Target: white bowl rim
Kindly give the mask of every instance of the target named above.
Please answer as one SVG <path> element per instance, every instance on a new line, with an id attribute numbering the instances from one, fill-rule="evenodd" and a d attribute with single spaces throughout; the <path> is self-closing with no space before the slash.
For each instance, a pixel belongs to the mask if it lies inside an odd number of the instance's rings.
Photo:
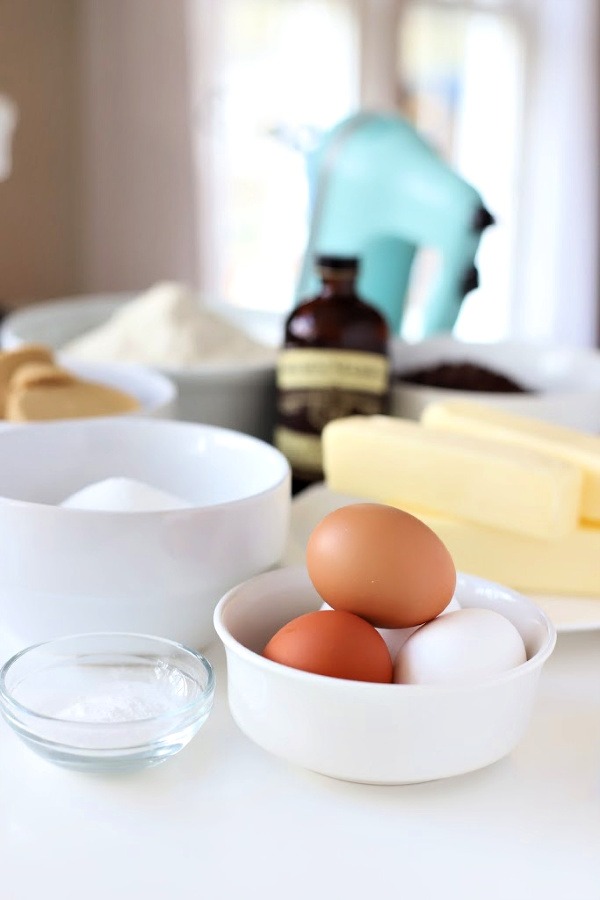
<path id="1" fill-rule="evenodd" d="M 535 607 L 546 630 L 546 637 L 540 649 L 525 662 L 500 674 L 481 679 L 475 683 L 414 685 L 410 684 L 376 683 L 343 679 L 315 674 L 274 662 L 249 649 L 234 638 L 223 622 L 222 617 L 225 609 L 238 593 L 255 580 L 286 570 L 291 575 L 307 574 L 306 566 L 301 565 L 283 567 L 259 574 L 229 590 L 219 601 L 214 612 L 213 621 L 216 632 L 225 647 L 233 651 L 236 655 L 263 670 L 297 682 L 315 685 L 324 681 L 333 688 L 341 691 L 350 689 L 354 692 L 358 690 L 366 693 L 381 690 L 400 690 L 404 693 L 422 694 L 443 693 L 453 694 L 488 688 L 493 685 L 506 683 L 534 669 L 541 668 L 554 650 L 557 638 L 556 631 L 548 616 L 528 598 L 507 587 L 480 577 L 458 572 L 457 578 L 472 584 L 493 587 L 501 590 L 519 601 L 525 601 Z"/>
<path id="2" fill-rule="evenodd" d="M 275 369 L 277 348 L 264 344 L 265 350 L 273 350 L 273 358 L 249 360 L 246 362 L 216 361 L 185 366 L 139 363 L 121 361 L 104 363 L 97 360 L 86 360 L 66 354 L 59 346 L 55 351 L 68 366 L 70 362 L 95 365 L 135 366 L 152 370 L 168 378 L 176 378 L 184 380 L 188 377 L 196 379 L 204 377 L 209 378 L 220 375 L 234 376 L 251 372 L 271 373 Z M 138 296 L 140 292 L 115 292 L 103 294 L 76 295 L 32 303 L 9 312 L 0 326 L 0 335 L 11 334 L 21 345 L 25 343 L 19 335 L 14 332 L 14 325 L 39 315 L 43 316 L 57 310 L 66 310 L 70 307 L 77 307 L 84 303 L 99 306 L 114 307 Z M 269 310 L 256 310 L 261 313 Z M 208 309 L 212 309 L 211 305 L 207 304 Z M 219 307 L 214 310 L 218 313 Z"/>
<path id="3" fill-rule="evenodd" d="M 245 362 L 210 362 L 178 367 L 156 364 L 152 367 L 169 378 L 176 378 L 183 381 L 187 378 L 196 380 L 200 377 L 212 378 L 216 376 L 231 375 L 231 376 L 248 374 L 248 372 L 274 372 L 276 365 L 276 347 L 273 351 L 273 359 L 258 360 L 249 360 Z M 69 357 L 65 355 L 64 359 L 75 361 L 75 357 Z"/>
<path id="4" fill-rule="evenodd" d="M 256 437 L 228 428 L 201 423 L 123 416 L 116 419 L 101 417 L 86 420 L 86 427 L 106 427 L 109 422 L 113 428 L 116 420 L 125 427 L 141 428 L 181 427 L 187 430 L 200 430 L 234 435 L 246 441 L 263 445 L 269 452 L 271 456 L 283 465 L 283 471 L 279 479 L 261 490 L 241 497 L 216 503 L 163 510 L 104 510 L 71 508 L 58 505 L 18 499 L 0 495 L 0 507 L 13 508 L 33 508 L 36 514 L 50 515 L 60 511 L 60 515 L 79 516 L 119 516 L 133 523 L 138 518 L 146 520 L 163 517 L 178 517 L 247 504 L 280 488 L 291 476 L 291 468 L 285 456 L 275 447 Z M 35 429 L 71 429 L 78 420 L 58 420 L 54 422 L 40 422 L 32 423 Z M 11 430 L 6 432 L 0 432 L 0 441 L 4 441 L 20 429 Z"/>
<path id="5" fill-rule="evenodd" d="M 156 367 L 138 363 L 89 361 L 70 357 L 65 357 L 58 350 L 55 355 L 57 360 L 67 368 L 89 370 L 89 374 L 85 376 L 96 378 L 100 381 L 103 372 L 126 375 L 130 373 L 146 380 L 151 389 L 156 391 L 157 395 L 152 403 L 143 404 L 140 400 L 140 409 L 133 412 L 134 416 L 158 410 L 171 404 L 178 398 L 178 387 L 166 371 L 161 370 Z M 115 416 L 106 415 L 94 417 L 98 419 L 115 418 Z M 58 419 L 53 422 L 71 422 L 75 419 Z M 135 397 L 135 392 L 129 389 L 128 393 Z M 40 421 L 26 424 L 42 424 Z M 132 414 L 120 414 L 128 417 Z M 159 390 L 163 395 L 158 396 Z M 128 390 L 124 386 L 121 390 Z"/>
<path id="6" fill-rule="evenodd" d="M 417 396 L 439 391 L 442 395 L 439 402 L 452 394 L 454 399 L 458 396 L 475 404 L 480 396 L 482 402 L 495 399 L 532 402 L 548 399 L 567 399 L 573 397 L 600 395 L 600 388 L 589 390 L 582 384 L 559 389 L 543 388 L 531 391 L 475 391 L 444 387 L 438 387 L 431 384 L 417 384 L 411 381 L 405 381 L 402 377 L 403 372 L 395 365 L 394 352 L 400 352 L 403 348 L 433 350 L 442 354 L 449 347 L 460 347 L 467 362 L 473 355 L 489 349 L 508 349 L 525 354 L 537 353 L 542 354 L 567 354 L 573 359 L 592 360 L 600 367 L 600 352 L 594 347 L 576 347 L 549 341 L 530 341 L 508 338 L 496 341 L 461 341 L 449 334 L 440 334 L 418 341 L 408 341 L 399 336 L 394 337 L 392 344 L 392 371 L 390 387 L 391 392 L 405 391 L 414 391 Z M 490 366 L 497 369 L 500 364 L 494 361 Z M 411 368 L 418 364 L 414 360 Z M 422 365 L 428 365 L 423 360 Z"/>
<path id="7" fill-rule="evenodd" d="M 419 384 L 403 380 L 396 375 L 392 379 L 391 390 L 406 392 L 410 391 L 423 395 L 434 392 L 443 394 L 435 402 L 444 402 L 447 398 L 449 402 L 453 402 L 457 399 L 457 395 L 476 404 L 481 397 L 481 402 L 488 401 L 495 398 L 516 401 L 520 403 L 530 403 L 551 398 L 556 399 L 578 398 L 584 395 L 588 397 L 600 396 L 600 389 L 586 390 L 576 388 L 557 390 L 517 391 L 512 392 L 500 391 L 476 391 L 465 389 L 444 387 Z"/>

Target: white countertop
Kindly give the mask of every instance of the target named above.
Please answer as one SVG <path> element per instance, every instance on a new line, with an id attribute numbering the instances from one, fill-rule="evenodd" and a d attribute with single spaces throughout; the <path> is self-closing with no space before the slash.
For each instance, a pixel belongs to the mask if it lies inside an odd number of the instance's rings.
<path id="1" fill-rule="evenodd" d="M 215 707 L 206 725 L 186 749 L 162 766 L 132 775 L 94 776 L 62 770 L 35 756 L 0 722 L 0 900 L 156 900 L 161 897 L 188 900 L 377 900 L 380 896 L 422 900 L 593 900 L 600 898 L 600 633 L 562 635 L 542 674 L 539 699 L 531 729 L 519 748 L 508 758 L 484 770 L 442 782 L 398 787 L 377 787 L 342 783 L 298 769 L 261 751 L 239 732 L 227 711 L 224 653 L 216 643 L 205 651 L 217 671 L 218 687 Z"/>

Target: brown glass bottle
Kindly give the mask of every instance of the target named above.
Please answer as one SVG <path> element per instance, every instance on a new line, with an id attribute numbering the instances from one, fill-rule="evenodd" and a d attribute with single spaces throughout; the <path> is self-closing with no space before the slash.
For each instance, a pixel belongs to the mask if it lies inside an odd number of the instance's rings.
<path id="1" fill-rule="evenodd" d="M 381 313 L 357 294 L 356 289 L 359 262 L 357 258 L 321 256 L 317 258 L 317 268 L 322 284 L 320 294 L 302 302 L 286 320 L 284 346 L 277 362 L 277 407 L 275 444 L 287 457 L 292 467 L 294 492 L 323 478 L 321 451 L 321 432 L 326 423 L 334 419 L 357 414 L 372 415 L 387 412 L 389 376 L 388 347 L 389 332 L 387 323 Z"/>

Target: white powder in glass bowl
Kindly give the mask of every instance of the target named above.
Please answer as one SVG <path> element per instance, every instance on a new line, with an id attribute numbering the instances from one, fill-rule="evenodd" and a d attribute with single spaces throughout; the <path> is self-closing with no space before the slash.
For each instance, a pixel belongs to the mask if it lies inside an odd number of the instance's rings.
<path id="1" fill-rule="evenodd" d="M 192 291 L 183 284 L 165 282 L 157 284 L 119 309 L 102 325 L 73 340 L 62 348 L 62 353 L 74 359 L 98 362 L 125 362 L 161 366 L 192 366 L 204 363 L 266 361 L 275 359 L 275 351 L 251 338 L 240 329 L 214 312 L 200 305 Z"/>

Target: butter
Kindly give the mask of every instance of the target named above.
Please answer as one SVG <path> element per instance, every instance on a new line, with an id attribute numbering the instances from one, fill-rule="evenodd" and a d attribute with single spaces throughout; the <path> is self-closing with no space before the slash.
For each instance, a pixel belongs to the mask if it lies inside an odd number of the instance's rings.
<path id="1" fill-rule="evenodd" d="M 527 417 L 519 416 L 499 409 L 478 404 L 457 401 L 440 404 L 431 404 L 424 410 L 421 422 L 427 428 L 441 432 L 472 436 L 488 440 L 493 440 L 543 453 L 550 458 L 565 461 L 580 467 L 583 473 L 581 518 L 596 523 L 600 523 L 600 437 L 580 432 L 576 430 Z"/>
<path id="2" fill-rule="evenodd" d="M 582 474 L 575 465 L 531 450 L 464 435 L 446 434 L 427 429 L 414 422 L 382 416 L 357 416 L 330 422 L 323 431 L 323 462 L 326 481 L 331 490 L 398 506 L 432 511 L 496 528 L 544 539 L 559 539 L 577 528 L 581 498 Z"/>
<path id="3" fill-rule="evenodd" d="M 523 592 L 537 594 L 558 594 L 600 597 L 600 528 L 596 526 L 580 527 L 559 541 L 548 541 L 525 537 L 439 515 L 410 510 L 437 534 L 449 550 L 458 570 L 494 581 Z"/>

